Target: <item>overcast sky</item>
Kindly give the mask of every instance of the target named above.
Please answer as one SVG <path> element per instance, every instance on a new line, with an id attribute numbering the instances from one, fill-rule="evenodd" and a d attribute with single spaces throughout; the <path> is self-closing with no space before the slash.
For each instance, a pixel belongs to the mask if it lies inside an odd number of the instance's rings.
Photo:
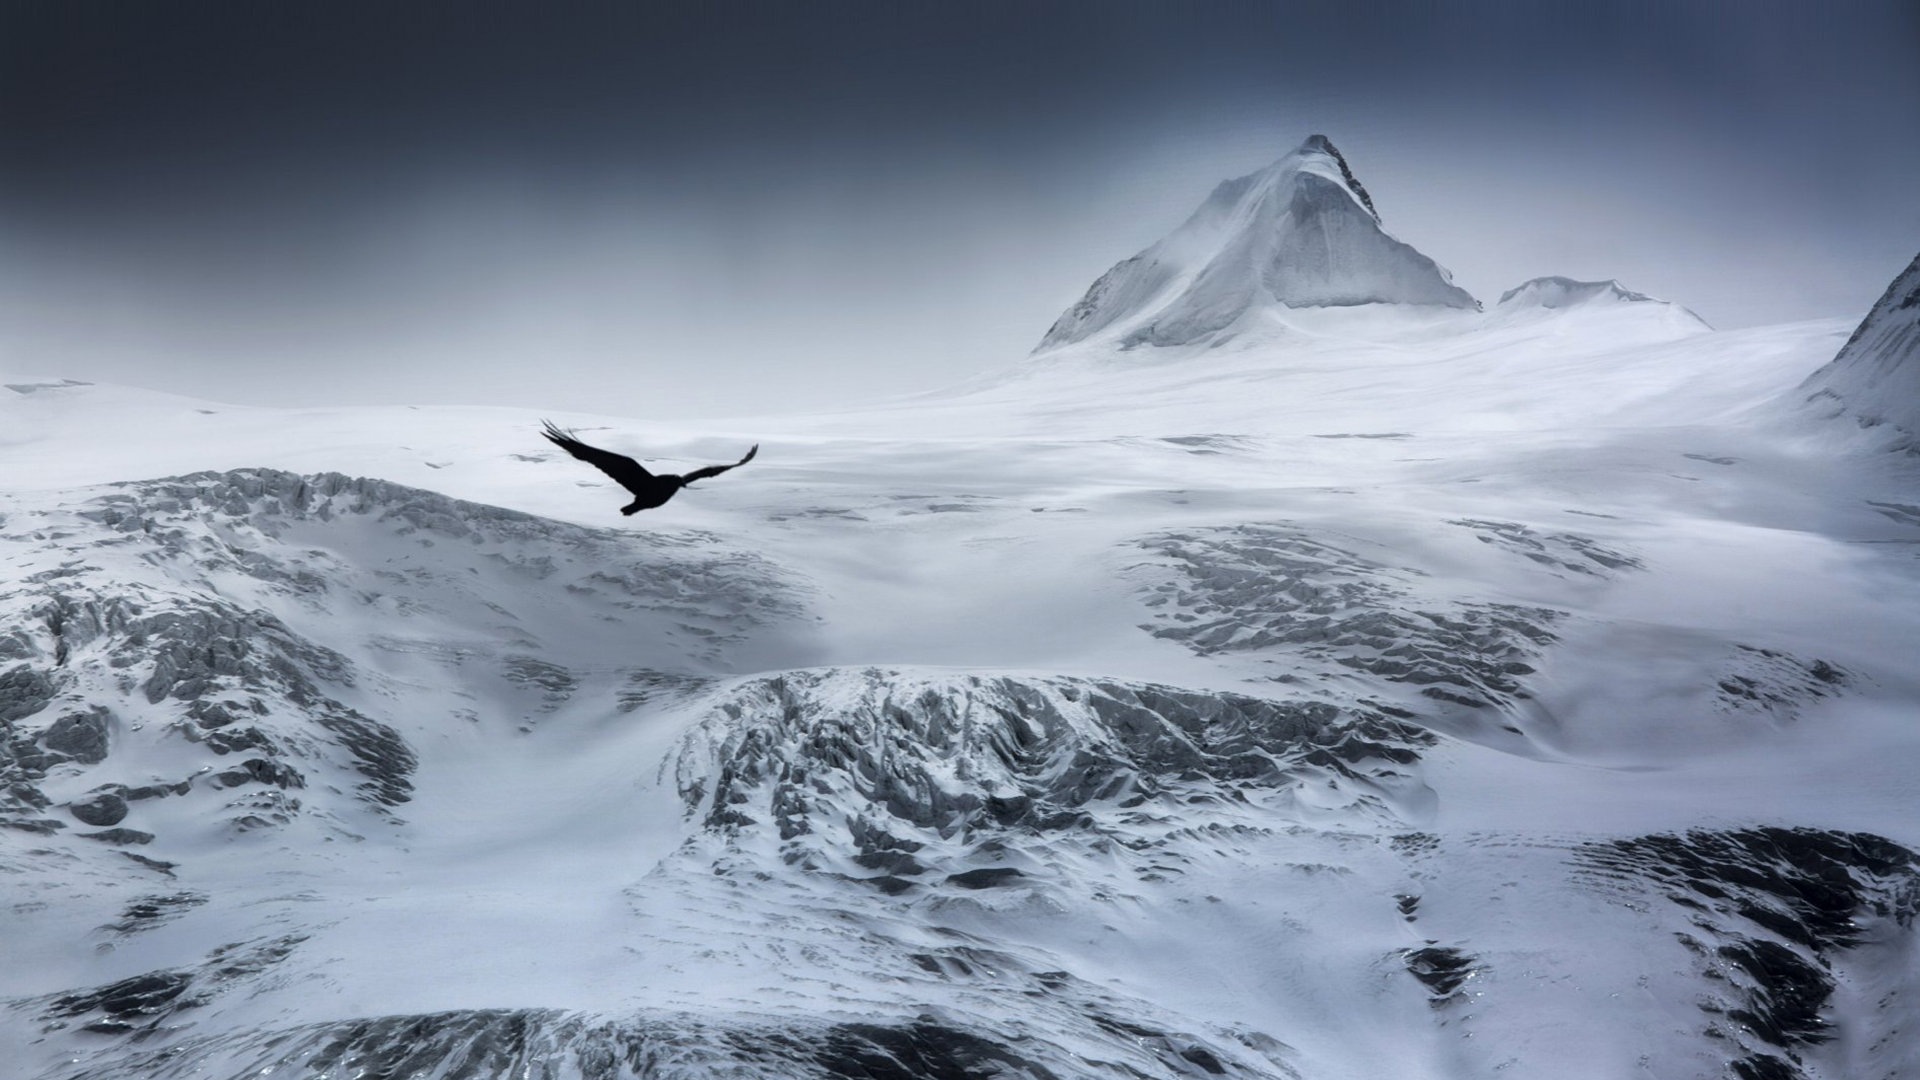
<path id="1" fill-rule="evenodd" d="M 1720 328 L 1862 313 L 1920 247 L 1920 3 L 1220 4 L 1098 2 L 593 4 L 0 1 L 0 371 L 125 382 L 240 403 L 497 403 L 647 416 L 765 411 L 928 389 L 1019 360 L 1097 276 L 1177 225 L 1218 181 L 1268 165 L 1315 131 L 1332 136 L 1374 197 L 1388 229 L 1434 258 L 1483 301 L 1537 274 L 1609 279 L 1689 306 Z"/>

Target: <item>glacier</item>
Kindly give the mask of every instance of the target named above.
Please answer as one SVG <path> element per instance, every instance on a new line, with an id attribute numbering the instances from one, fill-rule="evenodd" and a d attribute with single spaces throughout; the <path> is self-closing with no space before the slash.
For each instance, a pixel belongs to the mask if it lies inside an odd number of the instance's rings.
<path id="1" fill-rule="evenodd" d="M 1202 213 L 1318 232 L 1390 263 L 1345 278 L 1277 243 L 1253 259 L 1211 224 L 1112 281 L 1041 353 L 958 389 L 836 413 L 645 424 L 647 453 L 695 461 L 751 435 L 762 458 L 696 503 L 611 521 L 608 484 L 540 443 L 535 411 L 503 408 L 258 408 L 8 371 L 0 519 L 0 860 L 8 925 L 0 974 L 0 1042 L 22 1078 L 1063 1078 L 1892 1077 L 1920 1068 L 1915 764 L 1920 764 L 1920 474 L 1892 388 L 1920 370 L 1899 282 L 1857 331 L 1848 319 L 1722 332 L 1615 283 L 1537 279 L 1485 311 L 1378 230 L 1371 197 L 1324 139 L 1223 190 Z M 642 454 L 630 419 L 557 415 L 616 451 Z"/>

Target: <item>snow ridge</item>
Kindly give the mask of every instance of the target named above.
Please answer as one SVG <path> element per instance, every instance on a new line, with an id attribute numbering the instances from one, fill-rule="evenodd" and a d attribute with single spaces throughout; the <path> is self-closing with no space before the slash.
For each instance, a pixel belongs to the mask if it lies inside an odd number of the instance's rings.
<path id="1" fill-rule="evenodd" d="M 1368 192 L 1355 175 L 1346 159 L 1325 135 L 1316 134 L 1310 137 L 1302 147 L 1320 150 L 1330 155 L 1339 167 L 1343 179 L 1347 186 L 1377 221 L 1381 218 Z"/>
<path id="2" fill-rule="evenodd" d="M 1800 389 L 1813 391 L 1805 400 L 1828 408 L 1831 416 L 1848 415 L 1863 428 L 1888 428 L 1890 449 L 1920 449 L 1920 254 L 1897 275 L 1833 360 L 1809 376 Z"/>
<path id="3" fill-rule="evenodd" d="M 1502 294 L 1498 302 L 1500 306 L 1516 303 L 1552 309 L 1593 302 L 1643 302 L 1666 303 L 1644 294 L 1625 289 L 1616 280 L 1596 281 L 1577 281 L 1566 277 L 1554 275 L 1534 278 Z"/>

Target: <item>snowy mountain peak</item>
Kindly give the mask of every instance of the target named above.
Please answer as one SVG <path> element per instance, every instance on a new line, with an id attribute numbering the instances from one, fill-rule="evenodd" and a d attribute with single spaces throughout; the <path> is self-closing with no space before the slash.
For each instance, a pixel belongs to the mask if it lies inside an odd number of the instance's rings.
<path id="1" fill-rule="evenodd" d="M 1499 306 L 1518 305 L 1558 308 L 1593 302 L 1664 302 L 1647 295 L 1625 289 L 1616 280 L 1596 281 L 1579 281 L 1556 275 L 1534 278 L 1504 293 L 1499 300 Z"/>
<path id="2" fill-rule="evenodd" d="M 1813 373 L 1801 387 L 1812 392 L 1809 401 L 1837 403 L 1838 413 L 1852 416 L 1862 427 L 1890 426 L 1896 433 L 1896 447 L 1910 449 L 1920 445 L 1920 254 L 1893 281 L 1833 360 Z"/>
<path id="3" fill-rule="evenodd" d="M 1625 288 L 1617 280 L 1581 281 L 1555 275 L 1534 278 L 1502 294 L 1496 309 L 1509 312 L 1531 309 L 1562 310 L 1632 304 L 1656 305 L 1702 328 L 1709 328 L 1703 319 L 1680 305 Z"/>
<path id="4" fill-rule="evenodd" d="M 1380 216 L 1367 191 L 1354 174 L 1346 160 L 1325 134 L 1313 134 L 1295 151 L 1295 155 L 1323 154 L 1329 157 L 1337 164 L 1344 182 L 1351 192 L 1378 221 Z"/>
<path id="5" fill-rule="evenodd" d="M 1477 309 L 1480 305 L 1428 257 L 1382 230 L 1372 198 L 1328 137 L 1316 134 L 1267 169 L 1222 183 L 1185 223 L 1158 243 L 1113 267 L 1053 325 L 1039 346 L 1040 351 L 1098 338 L 1129 348 L 1140 345 L 1173 346 L 1225 340 L 1233 326 L 1251 313 L 1280 309 L 1389 303 Z"/>

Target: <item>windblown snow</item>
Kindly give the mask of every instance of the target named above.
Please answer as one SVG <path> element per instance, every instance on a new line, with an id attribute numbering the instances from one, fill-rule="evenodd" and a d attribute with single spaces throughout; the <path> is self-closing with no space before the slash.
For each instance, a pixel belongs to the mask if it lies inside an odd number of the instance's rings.
<path id="1" fill-rule="evenodd" d="M 0 857 L 7 920 L 0 1016 L 9 1074 L 39 1080 L 260 1077 L 617 1078 L 1552 1077 L 1895 1078 L 1918 1070 L 1920 796 L 1920 465 L 1799 406 L 1851 328 L 1839 320 L 1723 333 L 1610 282 L 1532 281 L 1483 313 L 1427 259 L 1380 232 L 1368 196 L 1329 142 L 1316 138 L 1272 169 L 1223 186 L 1186 228 L 1108 275 L 1048 336 L 1049 353 L 966 390 L 840 414 L 672 424 L 559 415 L 598 444 L 671 466 L 756 440 L 755 462 L 629 521 L 610 482 L 541 442 L 536 412 L 507 409 L 245 408 L 15 372 L 1 392 Z M 1817 382 L 1856 416 L 1906 426 L 1887 390 L 1916 370 L 1911 267 Z"/>

